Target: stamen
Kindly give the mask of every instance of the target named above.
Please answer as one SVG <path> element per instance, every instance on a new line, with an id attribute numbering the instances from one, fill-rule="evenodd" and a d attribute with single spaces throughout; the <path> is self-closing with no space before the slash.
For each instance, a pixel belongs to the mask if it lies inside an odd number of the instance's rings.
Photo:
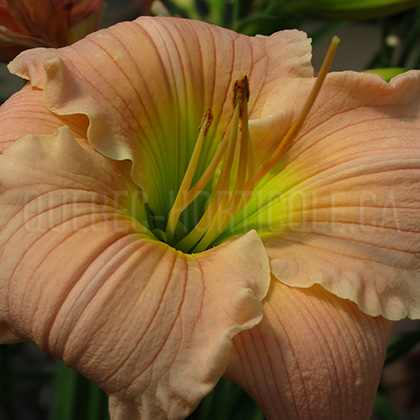
<path id="1" fill-rule="evenodd" d="M 268 161 L 259 169 L 253 175 L 246 183 L 246 187 L 250 188 L 256 184 L 280 159 L 293 143 L 296 138 L 316 100 L 333 60 L 337 48 L 340 41 L 338 37 L 334 36 L 332 40 L 314 85 L 305 103 L 303 108 L 297 118 L 288 131 Z"/>
<path id="2" fill-rule="evenodd" d="M 248 103 L 250 94 L 248 80 L 246 75 L 235 82 L 234 89 L 234 97 L 233 104 L 239 108 L 239 124 L 241 132 L 240 141 L 239 160 L 235 183 L 232 193 L 227 201 L 228 194 L 224 196 L 221 202 L 218 206 L 219 213 L 223 211 L 224 213 L 221 218 L 214 216 L 207 231 L 201 240 L 194 249 L 195 253 L 206 249 L 215 238 L 225 229 L 236 212 L 239 205 L 243 197 L 242 195 L 248 170 L 248 160 L 249 162 L 248 152 L 250 148 L 249 141 L 248 112 Z M 225 186 L 229 188 L 230 174 Z"/>
<path id="3" fill-rule="evenodd" d="M 199 132 L 204 131 L 203 136 L 207 136 L 208 132 L 209 129 L 213 120 L 213 116 L 212 112 L 210 108 L 208 108 L 204 114 L 200 123 L 199 128 L 198 127 Z M 204 126 L 204 130 L 203 129 Z"/>
<path id="4" fill-rule="evenodd" d="M 204 234 L 210 225 L 218 209 L 223 203 L 225 201 L 224 205 L 226 205 L 228 196 L 230 180 L 230 174 L 235 152 L 237 141 L 239 117 L 239 106 L 236 105 L 231 123 L 228 131 L 227 150 L 223 162 L 219 178 L 211 199 L 203 215 L 192 231 L 175 245 L 179 249 L 186 249 L 190 250 Z"/>
<path id="5" fill-rule="evenodd" d="M 185 207 L 192 203 L 195 199 L 200 193 L 210 180 L 218 166 L 222 158 L 226 151 L 229 142 L 223 139 L 217 150 L 210 163 L 199 179 L 190 190 L 187 194 L 185 200 Z"/>
<path id="6" fill-rule="evenodd" d="M 201 252 L 207 249 L 229 225 L 236 214 L 246 206 L 251 197 L 256 184 L 281 158 L 289 149 L 295 141 L 306 120 L 317 98 L 330 67 L 339 42 L 338 38 L 334 36 L 318 76 L 302 109 L 297 118 L 279 144 L 274 152 L 260 168 L 256 171 L 249 131 L 248 110 L 248 104 L 250 93 L 248 79 L 246 75 L 235 81 L 232 91 L 232 103 L 234 110 L 232 119 L 210 163 L 192 188 L 191 185 L 202 149 L 203 141 L 206 136 L 212 120 L 211 110 L 206 111 L 199 128 L 199 133 L 190 162 L 168 217 L 166 232 L 169 242 L 173 241 L 174 234 L 181 214 L 197 197 L 213 177 L 223 157 L 219 176 L 211 197 L 201 218 L 192 230 L 174 246 L 187 252 Z M 235 153 L 237 159 L 234 165 Z M 235 172 L 231 173 L 234 166 Z"/>
<path id="7" fill-rule="evenodd" d="M 199 133 L 190 161 L 171 210 L 170 211 L 168 217 L 168 221 L 166 229 L 166 234 L 169 241 L 173 239 L 174 232 L 180 216 L 182 212 L 188 205 L 185 200 L 185 197 L 190 187 L 198 162 L 201 152 L 204 138 L 207 134 L 213 119 L 213 115 L 211 110 L 207 109 L 201 121 L 199 128 Z"/>
<path id="8" fill-rule="evenodd" d="M 239 86 L 237 98 L 240 114 L 239 113 L 241 135 L 240 140 L 239 162 L 238 167 L 238 171 L 234 191 L 242 191 L 244 185 L 247 172 L 248 152 L 249 147 L 248 144 L 249 139 L 248 116 L 248 106 L 247 106 L 249 99 L 249 86 L 247 77 L 246 75 L 237 81 Z"/>

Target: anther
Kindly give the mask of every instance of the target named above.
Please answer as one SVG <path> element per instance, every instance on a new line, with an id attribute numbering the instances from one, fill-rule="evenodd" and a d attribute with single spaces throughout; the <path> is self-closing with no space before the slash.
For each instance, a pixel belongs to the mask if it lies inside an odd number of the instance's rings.
<path id="1" fill-rule="evenodd" d="M 245 207 L 249 200 L 256 184 L 281 158 L 294 143 L 301 129 L 317 98 L 329 69 L 339 42 L 338 38 L 334 37 L 311 91 L 300 113 L 286 134 L 281 140 L 273 154 L 256 171 L 252 150 L 248 121 L 248 103 L 250 95 L 249 81 L 247 75 L 243 76 L 234 82 L 232 88 L 232 105 L 234 109 L 232 118 L 210 163 L 192 188 L 191 184 L 202 148 L 203 139 L 207 134 L 213 118 L 211 111 L 207 110 L 203 117 L 199 129 L 199 133 L 191 159 L 172 208 L 169 214 L 166 232 L 169 241 L 173 240 L 174 233 L 181 213 L 200 193 L 215 174 L 220 162 L 222 163 L 211 197 L 201 218 L 193 229 L 175 245 L 179 249 L 195 252 L 200 252 L 206 250 L 230 224 L 234 216 Z"/>
<path id="2" fill-rule="evenodd" d="M 166 233 L 168 240 L 172 240 L 180 216 L 182 212 L 188 205 L 185 201 L 185 197 L 189 191 L 193 177 L 195 173 L 198 162 L 201 152 L 204 138 L 207 134 L 213 119 L 213 115 L 211 110 L 207 109 L 203 116 L 203 117 L 199 126 L 199 132 L 191 158 L 173 205 L 168 216 L 168 221 L 166 229 Z"/>
<path id="3" fill-rule="evenodd" d="M 204 126 L 204 136 L 207 136 L 208 132 L 209 129 L 213 120 L 213 114 L 210 108 L 208 108 L 203 116 L 198 129 L 200 133 Z"/>
<path id="4" fill-rule="evenodd" d="M 250 93 L 248 79 L 246 75 L 234 82 L 233 91 L 233 103 L 235 107 L 235 113 L 238 118 L 235 123 L 231 128 L 237 133 L 239 127 L 240 133 L 239 151 L 237 172 L 232 190 L 230 194 L 230 170 L 233 158 L 233 154 L 229 163 L 225 165 L 228 161 L 228 156 L 225 156 L 224 167 L 229 166 L 229 171 L 221 171 L 218 186 L 223 185 L 224 196 L 213 197 L 208 209 L 212 216 L 216 215 L 216 218 L 207 217 L 208 229 L 194 249 L 195 253 L 201 251 L 207 248 L 210 243 L 225 229 L 237 210 L 242 200 L 242 195 L 240 194 L 244 189 L 247 173 L 249 174 L 249 164 L 253 159 L 249 156 L 250 148 L 250 141 L 248 123 L 248 104 Z M 233 145 L 233 152 L 236 148 L 236 135 Z M 218 218 L 221 214 L 221 220 Z M 253 161 L 251 165 L 253 168 Z"/>

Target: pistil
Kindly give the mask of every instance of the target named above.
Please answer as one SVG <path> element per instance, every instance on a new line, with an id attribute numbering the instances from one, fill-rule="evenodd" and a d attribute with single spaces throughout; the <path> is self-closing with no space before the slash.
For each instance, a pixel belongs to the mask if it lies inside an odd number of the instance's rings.
<path id="1" fill-rule="evenodd" d="M 227 150 L 223 162 L 220 175 L 210 201 L 202 217 L 192 231 L 180 241 L 176 244 L 176 248 L 181 249 L 186 249 L 191 250 L 207 230 L 215 216 L 219 207 L 227 204 L 228 195 L 230 186 L 230 175 L 234 157 L 237 141 L 239 117 L 239 106 L 236 106 L 234 110 L 232 121 L 227 131 L 228 139 L 226 142 Z"/>
<path id="2" fill-rule="evenodd" d="M 200 252 L 206 249 L 221 232 L 223 232 L 235 214 L 243 197 L 245 183 L 248 170 L 248 161 L 249 163 L 248 153 L 250 148 L 249 143 L 250 143 L 248 121 L 248 104 L 250 93 L 248 79 L 246 75 L 234 83 L 233 104 L 239 111 L 239 125 L 240 135 L 239 158 L 235 183 L 231 194 L 229 194 L 230 190 L 230 170 L 224 177 L 221 172 L 221 177 L 225 190 L 221 190 L 224 193 L 222 199 L 217 208 L 216 215 L 213 219 L 208 229 L 201 240 L 194 248 L 194 252 Z M 228 166 L 231 167 L 230 161 Z"/>
<path id="3" fill-rule="evenodd" d="M 314 85 L 302 109 L 297 118 L 288 131 L 268 161 L 260 168 L 257 171 L 247 182 L 246 186 L 250 187 L 256 184 L 271 168 L 277 164 L 280 159 L 287 151 L 293 143 L 301 129 L 321 89 L 331 65 L 340 40 L 337 36 L 334 36 L 323 62 L 321 69 L 317 77 Z"/>
<path id="4" fill-rule="evenodd" d="M 168 216 L 168 220 L 166 230 L 168 241 L 172 241 L 177 223 L 182 212 L 188 205 L 185 201 L 185 196 L 189 191 L 201 152 L 204 138 L 207 134 L 213 118 L 211 110 L 207 109 L 202 119 L 199 129 L 199 134 L 186 172 L 180 186 L 172 208 Z"/>
<path id="5" fill-rule="evenodd" d="M 228 226 L 234 216 L 245 207 L 251 197 L 256 184 L 274 167 L 294 143 L 305 121 L 313 106 L 327 75 L 339 42 L 338 38 L 334 37 L 312 89 L 299 115 L 286 134 L 279 143 L 273 154 L 256 171 L 253 158 L 248 119 L 249 83 L 246 75 L 237 80 L 233 85 L 232 104 L 234 109 L 232 119 L 210 163 L 193 186 L 191 185 L 202 149 L 203 142 L 212 121 L 212 113 L 209 108 L 203 117 L 198 136 L 189 164 L 176 197 L 172 208 L 169 212 L 166 233 L 169 243 L 173 242 L 175 231 L 181 214 L 198 196 L 214 175 L 221 162 L 222 164 L 216 185 L 201 217 L 196 225 L 188 234 L 175 244 L 175 248 L 189 252 L 201 252 L 207 249 Z M 236 167 L 236 172 L 232 174 L 232 167 Z M 235 155 L 238 163 L 234 165 Z"/>

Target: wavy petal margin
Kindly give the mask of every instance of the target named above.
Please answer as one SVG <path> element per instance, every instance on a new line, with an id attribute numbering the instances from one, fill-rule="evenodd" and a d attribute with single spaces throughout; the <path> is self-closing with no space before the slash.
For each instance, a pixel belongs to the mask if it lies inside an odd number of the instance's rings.
<path id="1" fill-rule="evenodd" d="M 53 134 L 60 126 L 68 126 L 73 136 L 78 139 L 86 139 L 88 124 L 88 119 L 83 115 L 78 115 L 60 116 L 53 113 L 46 108 L 42 98 L 43 94 L 42 89 L 34 88 L 28 84 L 8 99 L 0 108 L 0 154 L 17 140 L 28 134 L 39 135 Z"/>
<path id="2" fill-rule="evenodd" d="M 0 159 L 0 203 L 2 210 L 0 222 L 0 288 L 0 330 L 3 342 L 10 342 L 17 338 L 34 342 L 44 350 L 55 355 L 103 388 L 110 396 L 110 410 L 113 420 L 132 418 L 153 419 L 184 419 L 214 386 L 226 368 L 230 354 L 232 337 L 242 330 L 256 325 L 262 318 L 261 301 L 267 292 L 270 280 L 268 258 L 259 236 L 254 232 L 204 253 L 188 256 L 150 238 L 141 226 L 128 214 L 135 201 L 132 197 L 137 188 L 129 176 L 129 162 L 112 161 L 96 152 L 86 143 L 77 142 L 65 126 L 51 136 L 26 136 L 5 150 Z"/>
<path id="3" fill-rule="evenodd" d="M 391 320 L 420 317 L 420 72 L 412 71 L 396 77 L 388 84 L 378 76 L 348 72 L 329 74 L 315 106 L 294 144 L 268 176 L 260 183 L 247 209 L 247 218 L 240 214 L 236 220 L 245 220 L 247 229 L 255 229 L 260 232 L 269 255 L 273 273 L 281 281 L 291 286 L 304 287 L 320 284 L 335 295 L 356 302 L 362 311 L 373 316 L 381 315 Z M 287 108 L 295 112 L 295 119 L 313 83 L 310 79 L 283 83 L 273 95 L 271 107 L 275 110 L 275 99 L 279 109 Z"/>
<path id="4" fill-rule="evenodd" d="M 346 420 L 366 420 L 370 418 L 388 343 L 394 323 L 381 317 L 373 318 L 360 311 L 354 303 L 338 298 L 318 285 L 305 289 L 289 287 L 273 279 L 269 294 L 263 303 L 264 319 L 259 325 L 248 331 L 241 332 L 234 339 L 234 354 L 225 376 L 245 389 L 259 404 L 268 420 L 302 420 L 323 419 Z"/>
<path id="5" fill-rule="evenodd" d="M 203 153 L 206 158 L 199 162 L 198 170 L 208 164 L 212 153 L 218 145 L 232 115 L 231 92 L 234 81 L 246 73 L 252 84 L 250 114 L 258 118 L 265 98 L 279 81 L 297 77 L 313 77 L 313 70 L 310 63 L 310 42 L 302 31 L 282 31 L 269 37 L 248 37 L 202 22 L 173 18 L 160 18 L 142 17 L 134 21 L 122 23 L 91 35 L 69 47 L 61 49 L 36 49 L 24 52 L 9 65 L 10 72 L 30 80 L 31 85 L 43 89 L 45 103 L 50 110 L 61 115 L 85 113 L 89 118 L 88 141 L 100 152 L 111 158 L 119 160 L 128 159 L 133 161 L 133 180 L 145 191 L 151 192 L 159 189 L 176 193 L 184 174 L 197 137 L 197 130 L 205 110 L 211 107 L 214 117 L 208 136 Z M 170 210 L 168 198 L 155 199 L 151 194 L 149 205 L 155 213 L 164 214 Z"/>

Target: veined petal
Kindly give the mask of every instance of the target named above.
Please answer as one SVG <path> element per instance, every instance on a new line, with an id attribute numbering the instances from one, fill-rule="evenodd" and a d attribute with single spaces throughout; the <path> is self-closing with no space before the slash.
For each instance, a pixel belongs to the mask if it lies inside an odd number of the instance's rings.
<path id="1" fill-rule="evenodd" d="M 262 409 L 267 419 L 296 420 L 328 419 L 341 420 L 366 420 L 370 417 L 389 338 L 393 328 L 393 322 L 380 317 L 375 318 L 365 315 L 352 302 L 338 298 L 317 285 L 307 289 L 292 288 L 273 279 L 269 293 L 263 302 L 264 318 L 258 326 L 237 335 L 234 339 L 234 354 L 225 375 L 229 379 L 239 384 L 255 399 Z"/>
<path id="2" fill-rule="evenodd" d="M 18 139 L 28 134 L 41 135 L 54 133 L 60 127 L 64 125 L 68 126 L 73 136 L 79 139 L 85 139 L 88 126 L 88 121 L 86 117 L 82 115 L 59 116 L 46 109 L 42 97 L 43 91 L 37 88 L 33 88 L 28 84 L 15 94 L 10 97 L 0 108 L 0 153 L 15 142 Z"/>
<path id="3" fill-rule="evenodd" d="M 231 90 L 233 82 L 245 73 L 252 81 L 252 92 L 250 102 L 250 114 L 258 116 L 265 96 L 269 94 L 278 81 L 295 77 L 311 77 L 313 72 L 310 62 L 310 46 L 305 34 L 297 31 L 280 32 L 270 37 L 251 38 L 201 22 L 180 19 L 143 17 L 133 22 L 127 22 L 93 34 L 75 45 L 62 49 L 39 49 L 28 51 L 18 57 L 9 67 L 12 72 L 30 80 L 32 85 L 44 89 L 44 100 L 49 109 L 61 115 L 83 113 L 89 117 L 88 140 L 97 150 L 114 159 L 129 159 L 133 161 L 133 179 L 146 192 L 159 190 L 176 192 L 186 169 L 197 137 L 197 129 L 204 111 L 211 107 L 214 119 L 207 138 L 215 141 L 206 141 L 197 171 L 208 163 L 232 115 Z M 172 203 L 171 197 L 149 197 L 149 205 L 155 213 L 167 214 Z"/>
<path id="4" fill-rule="evenodd" d="M 0 323 L 0 343 L 3 344 L 12 344 L 24 341 L 23 339 L 11 331 L 9 327 L 5 325 Z"/>
<path id="5" fill-rule="evenodd" d="M 96 221 L 100 225 L 107 220 L 111 223 L 113 215 L 117 226 L 120 219 L 131 219 L 126 209 L 130 209 L 130 194 L 137 189 L 128 176 L 129 167 L 128 163 L 108 160 L 98 153 L 94 153 L 85 141 L 84 148 L 70 134 L 68 128 L 63 127 L 53 136 L 38 137 L 28 136 L 21 139 L 5 150 L 1 157 L 1 188 L 0 239 L 2 259 L 6 260 L 1 276 L 3 280 L 9 270 L 13 270 L 31 249 L 35 257 L 40 254 L 40 245 L 31 247 L 49 231 L 59 233 L 62 225 L 66 228 L 66 223 L 85 217 L 94 225 Z M 53 236 L 49 245 L 53 250 L 57 243 Z M 2 319 L 6 307 L 1 303 Z M 8 298 L 7 293 L 1 295 L 2 300 Z"/>
<path id="6" fill-rule="evenodd" d="M 212 388 L 225 370 L 231 350 L 231 338 L 241 330 L 255 326 L 262 318 L 261 301 L 267 292 L 270 277 L 267 254 L 256 231 L 204 253 L 190 257 L 152 238 L 131 216 L 135 210 L 137 188 L 129 176 L 130 163 L 110 160 L 71 136 L 67 128 L 62 128 L 54 136 L 26 136 L 5 150 L 0 159 L 0 203 L 2 210 L 0 222 L 0 289 L 0 333 L 2 341 L 9 342 L 17 338 L 33 341 L 43 349 L 59 357 L 98 384 L 110 395 L 110 409 L 112 420 L 132 418 L 153 419 L 183 419 Z"/>
<path id="7" fill-rule="evenodd" d="M 411 72 L 395 77 L 389 85 L 378 76 L 347 72 L 329 74 L 315 107 L 291 149 L 261 182 L 244 213 L 237 216 L 236 233 L 241 223 L 248 229 L 257 229 L 264 238 L 274 275 L 281 281 L 292 286 L 309 287 L 317 283 L 338 296 L 356 302 L 365 313 L 374 316 L 381 315 L 389 319 L 396 320 L 407 316 L 416 318 L 420 316 L 420 143 L 419 139 L 420 125 L 420 72 Z M 287 108 L 298 112 L 311 87 L 311 80 L 288 83 L 287 98 L 295 103 L 285 103 L 284 96 L 277 93 L 278 109 Z"/>

